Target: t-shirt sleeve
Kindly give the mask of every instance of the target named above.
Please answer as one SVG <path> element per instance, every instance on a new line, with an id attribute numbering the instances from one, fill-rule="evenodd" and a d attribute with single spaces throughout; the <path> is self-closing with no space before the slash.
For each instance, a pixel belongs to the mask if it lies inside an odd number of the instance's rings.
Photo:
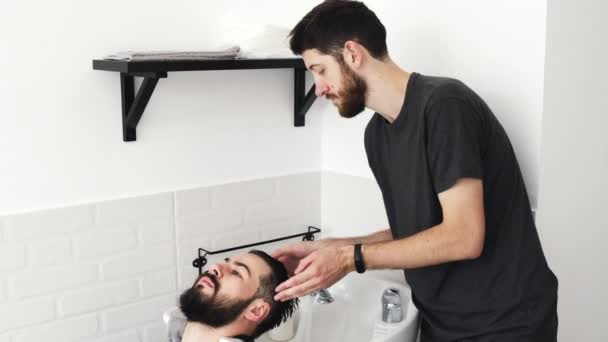
<path id="1" fill-rule="evenodd" d="M 451 188 L 459 178 L 476 178 L 481 179 L 483 174 L 481 157 L 480 134 L 480 124 L 471 107 L 463 100 L 456 98 L 449 98 L 433 104 L 426 116 L 427 152 L 428 162 L 436 193 L 440 193 Z"/>
<path id="2" fill-rule="evenodd" d="M 366 127 L 364 134 L 364 145 L 369 166 L 378 184 L 381 188 L 381 181 L 379 177 L 379 173 L 377 171 L 377 163 L 376 156 L 374 153 L 375 148 L 373 144 L 374 136 L 374 130 L 376 118 L 378 114 L 374 114 L 370 121 Z"/>

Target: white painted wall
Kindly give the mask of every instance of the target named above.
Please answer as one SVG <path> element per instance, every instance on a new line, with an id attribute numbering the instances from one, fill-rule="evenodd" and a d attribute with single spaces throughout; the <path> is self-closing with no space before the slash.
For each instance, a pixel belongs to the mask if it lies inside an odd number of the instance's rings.
<path id="1" fill-rule="evenodd" d="M 608 252 L 606 248 L 608 221 L 606 194 L 608 190 L 608 139 L 605 134 L 608 123 L 606 99 L 608 72 L 608 49 L 606 42 L 608 35 L 608 25 L 605 19 L 608 14 L 608 4 L 604 1 L 586 0 L 573 2 L 564 0 L 548 2 L 544 109 L 542 131 L 539 210 L 537 220 L 548 259 L 559 280 L 559 312 L 560 316 L 559 341 L 606 341 L 606 307 L 608 303 L 608 275 L 606 263 Z"/>
<path id="2" fill-rule="evenodd" d="M 149 49 L 203 49 L 226 42 L 226 37 L 245 26 L 254 31 L 269 23 L 293 26 L 317 1 L 299 1 L 288 6 L 279 0 L 256 1 L 129 1 L 109 0 L 95 5 L 77 0 L 4 3 L 0 12 L 0 40 L 2 44 L 0 90 L 0 214 L 13 213 L 186 188 L 309 171 L 318 171 L 320 167 L 320 121 L 314 105 L 305 128 L 293 128 L 293 72 L 288 70 L 262 70 L 170 73 L 168 79 L 161 79 L 138 127 L 138 142 L 122 143 L 119 77 L 117 73 L 92 70 L 92 60 L 117 51 Z"/>
<path id="3" fill-rule="evenodd" d="M 490 106 L 509 134 L 518 157 L 531 199 L 532 205 L 536 206 L 541 128 L 545 28 L 545 14 L 546 0 L 500 2 L 479 0 L 422 2 L 409 0 L 400 2 L 388 1 L 367 1 L 369 7 L 376 12 L 387 28 L 389 52 L 395 61 L 407 70 L 432 75 L 454 77 L 463 81 L 479 93 Z M 341 118 L 330 104 L 324 102 L 323 125 L 322 169 L 335 172 L 372 178 L 366 159 L 363 143 L 363 133 L 371 113 L 365 113 L 349 121 Z"/>
<path id="4" fill-rule="evenodd" d="M 116 73 L 91 70 L 91 59 L 116 51 L 130 49 L 196 49 L 228 42 L 228 34 L 246 27 L 256 30 L 268 23 L 290 27 L 318 1 L 299 1 L 285 7 L 281 1 L 209 1 L 147 2 L 144 10 L 137 2 L 108 1 L 94 10 L 77 1 L 65 0 L 59 3 L 38 3 L 33 11 L 27 3 L 11 2 L 0 12 L 0 33 L 6 53 L 0 57 L 0 66 L 4 72 L 0 87 L 0 152 L 3 157 L 0 179 L 0 213 L 18 212 L 232 181 L 322 169 L 372 178 L 363 151 L 362 134 L 370 112 L 348 122 L 339 118 L 334 108 L 319 100 L 313 107 L 306 128 L 292 128 L 292 73 L 287 70 L 273 70 L 172 73 L 160 82 L 140 123 L 137 143 L 122 143 L 118 77 Z M 480 1 L 425 3 L 406 1 L 369 0 L 368 4 L 387 25 L 389 47 L 394 58 L 408 70 L 459 77 L 479 91 L 495 110 L 512 137 L 534 202 L 536 190 L 543 46 L 544 1 L 524 1 L 487 5 Z M 517 25 L 510 25 L 510 17 L 517 17 Z M 459 37 L 469 38 L 465 45 Z"/>

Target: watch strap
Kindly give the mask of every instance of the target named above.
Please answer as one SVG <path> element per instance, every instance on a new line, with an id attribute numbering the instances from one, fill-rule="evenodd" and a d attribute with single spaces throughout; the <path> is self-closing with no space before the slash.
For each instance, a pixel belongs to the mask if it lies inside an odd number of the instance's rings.
<path id="1" fill-rule="evenodd" d="M 355 268 L 358 273 L 364 273 L 366 269 L 365 268 L 363 257 L 361 250 L 361 244 L 359 243 L 354 245 L 354 260 Z"/>

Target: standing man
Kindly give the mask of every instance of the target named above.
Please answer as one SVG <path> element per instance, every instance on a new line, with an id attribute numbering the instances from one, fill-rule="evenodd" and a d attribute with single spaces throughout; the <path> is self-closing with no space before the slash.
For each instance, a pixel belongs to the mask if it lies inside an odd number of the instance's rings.
<path id="1" fill-rule="evenodd" d="M 276 288 L 276 300 L 287 300 L 333 284 L 352 271 L 363 272 L 367 269 L 403 269 L 412 291 L 413 300 L 421 313 L 421 341 L 557 341 L 557 279 L 548 266 L 539 240 L 523 178 L 511 144 L 505 131 L 485 102 L 472 90 L 458 80 L 406 72 L 392 61 L 386 48 L 386 30 L 374 13 L 361 2 L 342 0 L 324 1 L 313 9 L 291 31 L 290 45 L 293 52 L 302 56 L 306 66 L 314 75 L 317 95 L 331 100 L 343 117 L 352 118 L 368 107 L 376 112 L 366 128 L 364 140 L 368 161 L 382 193 L 390 228 L 364 237 L 322 240 L 291 245 L 275 251 L 274 255 L 296 274 Z"/>

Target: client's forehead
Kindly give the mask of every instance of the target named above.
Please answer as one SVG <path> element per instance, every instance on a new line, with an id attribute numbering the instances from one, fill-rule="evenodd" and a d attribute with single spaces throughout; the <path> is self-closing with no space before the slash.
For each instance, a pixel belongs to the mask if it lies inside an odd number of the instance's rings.
<path id="1" fill-rule="evenodd" d="M 252 253 L 241 253 L 243 254 L 236 255 L 230 258 L 230 262 L 237 264 L 242 264 L 246 266 L 249 270 L 253 277 L 265 276 L 271 272 L 271 270 L 267 263 L 260 257 Z"/>

